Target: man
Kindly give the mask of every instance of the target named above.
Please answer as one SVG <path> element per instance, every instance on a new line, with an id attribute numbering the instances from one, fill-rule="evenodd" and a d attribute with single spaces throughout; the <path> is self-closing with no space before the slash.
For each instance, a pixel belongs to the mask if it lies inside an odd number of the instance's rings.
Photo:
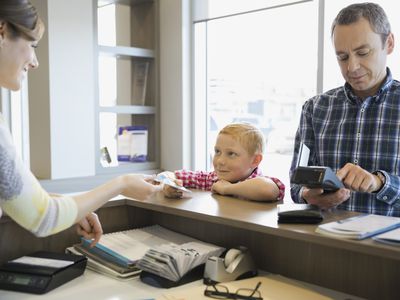
<path id="1" fill-rule="evenodd" d="M 336 207 L 343 209 L 369 213 L 393 216 L 400 216 L 400 83 L 392 78 L 390 69 L 386 67 L 386 59 L 388 54 L 392 53 L 394 46 L 394 39 L 387 16 L 381 7 L 373 3 L 352 4 L 341 10 L 332 25 L 331 36 L 342 75 L 346 81 L 345 85 L 314 97 L 307 101 L 303 107 L 299 127 L 296 134 L 294 155 L 290 172 L 292 174 L 296 166 L 300 142 L 304 142 L 310 149 L 309 165 L 328 166 L 337 172 L 337 176 L 344 183 L 345 187 L 333 193 L 323 194 L 323 189 L 310 189 L 296 185 L 291 185 L 291 196 L 295 202 L 315 204 L 324 209 Z"/>

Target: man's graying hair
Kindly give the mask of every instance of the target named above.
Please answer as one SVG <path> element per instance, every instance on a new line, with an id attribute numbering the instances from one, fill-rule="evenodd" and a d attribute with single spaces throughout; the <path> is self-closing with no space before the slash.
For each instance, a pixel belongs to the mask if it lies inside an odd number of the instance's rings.
<path id="1" fill-rule="evenodd" d="M 369 22 L 371 27 L 373 31 L 381 36 L 383 47 L 391 31 L 391 27 L 389 21 L 385 12 L 378 4 L 366 2 L 367 3 L 363 3 L 353 4 L 348 6 L 344 8 L 340 11 L 335 19 L 332 24 L 331 31 L 331 37 L 333 37 L 334 30 L 337 25 L 348 25 L 357 22 L 361 18 L 365 18 Z"/>

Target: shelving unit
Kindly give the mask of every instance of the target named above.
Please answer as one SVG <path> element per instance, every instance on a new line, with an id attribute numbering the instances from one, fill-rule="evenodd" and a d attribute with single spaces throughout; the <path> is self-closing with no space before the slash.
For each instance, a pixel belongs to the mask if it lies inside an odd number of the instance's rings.
<path id="1" fill-rule="evenodd" d="M 135 172 L 159 168 L 159 116 L 158 75 L 157 42 L 158 0 L 95 0 L 95 22 L 97 31 L 95 45 L 97 53 L 95 66 L 98 77 L 96 89 L 97 102 L 96 107 L 96 126 L 97 130 L 96 139 L 96 170 L 96 174 Z M 119 126 L 139 125 L 146 126 L 148 130 L 148 145 L 147 162 L 117 162 L 117 136 Z M 145 62 L 148 70 L 145 82 L 145 97 L 140 100 L 134 99 L 134 77 L 138 62 Z M 110 153 L 113 162 L 105 167 L 101 162 L 100 149 L 106 146 Z"/>

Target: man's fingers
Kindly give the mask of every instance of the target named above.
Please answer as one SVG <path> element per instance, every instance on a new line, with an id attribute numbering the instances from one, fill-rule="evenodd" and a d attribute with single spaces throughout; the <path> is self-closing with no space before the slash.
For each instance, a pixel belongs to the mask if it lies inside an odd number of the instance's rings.
<path id="1" fill-rule="evenodd" d="M 305 191 L 309 196 L 313 197 L 318 196 L 322 194 L 323 194 L 323 189 L 318 188 L 314 188 L 310 189 L 306 188 L 308 189 L 305 189 Z"/>

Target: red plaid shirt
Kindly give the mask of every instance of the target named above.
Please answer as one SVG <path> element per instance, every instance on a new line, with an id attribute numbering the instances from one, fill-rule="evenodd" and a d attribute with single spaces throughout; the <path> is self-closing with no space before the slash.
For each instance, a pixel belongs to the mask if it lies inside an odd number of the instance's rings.
<path id="1" fill-rule="evenodd" d="M 177 179 L 182 180 L 183 187 L 189 188 L 205 190 L 210 191 L 213 184 L 219 180 L 214 170 L 213 172 L 198 171 L 182 170 L 178 170 L 174 172 Z M 250 175 L 246 180 L 257 177 L 265 177 L 270 179 L 276 184 L 279 189 L 279 194 L 276 200 L 283 200 L 285 193 L 285 185 L 278 179 L 273 177 L 265 176 L 262 173 L 257 167 Z"/>

